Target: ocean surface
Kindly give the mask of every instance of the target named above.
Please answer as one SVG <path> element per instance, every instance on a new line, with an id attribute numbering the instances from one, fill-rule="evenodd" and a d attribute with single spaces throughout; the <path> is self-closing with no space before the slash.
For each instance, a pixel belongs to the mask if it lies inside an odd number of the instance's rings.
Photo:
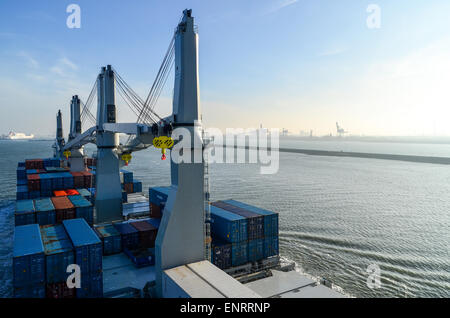
<path id="1" fill-rule="evenodd" d="M 370 159 L 314 156 L 290 153 L 280 153 L 280 164 L 278 173 L 271 175 L 261 175 L 259 164 L 210 164 L 211 195 L 213 200 L 232 198 L 278 212 L 280 219 L 280 254 L 287 259 L 295 261 L 299 270 L 315 277 L 323 277 L 331 281 L 349 295 L 357 297 L 450 297 L 450 170 L 448 166 L 441 165 Z M 35 157 L 48 157 L 52 156 L 51 141 L 0 141 L 0 186 L 0 296 L 11 296 L 11 265 L 16 172 L 17 161 Z M 450 156 L 450 145 L 315 141 L 300 141 L 284 140 L 279 144 L 283 147 L 310 149 L 354 151 L 418 155 Z M 160 161 L 160 153 L 153 148 L 134 154 L 128 169 L 134 172 L 135 178 L 141 180 L 145 191 L 152 186 L 170 184 L 169 161 Z M 381 276 L 380 285 L 374 287 L 367 271 L 369 266 L 379 266 Z M 93 151 L 94 147 L 88 147 L 88 153 Z"/>

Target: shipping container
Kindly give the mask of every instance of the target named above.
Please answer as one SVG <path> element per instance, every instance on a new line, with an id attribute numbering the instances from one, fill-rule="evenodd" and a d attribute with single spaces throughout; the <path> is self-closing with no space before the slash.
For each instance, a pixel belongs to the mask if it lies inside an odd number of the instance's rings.
<path id="1" fill-rule="evenodd" d="M 212 263 L 221 269 L 226 269 L 231 267 L 231 252 L 232 244 L 217 238 L 213 238 L 211 247 L 212 249 L 211 258 L 212 256 Z"/>
<path id="2" fill-rule="evenodd" d="M 85 219 L 88 224 L 92 225 L 93 223 L 93 207 L 92 203 L 80 195 L 72 195 L 67 197 L 69 198 L 69 199 L 74 206 L 75 208 L 75 217 L 77 218 L 81 218 Z"/>
<path id="3" fill-rule="evenodd" d="M 264 237 L 264 218 L 263 216 L 236 206 L 228 204 L 222 201 L 218 201 L 211 203 L 212 205 L 241 216 L 247 218 L 247 232 L 249 240 L 259 239 Z"/>
<path id="4" fill-rule="evenodd" d="M 45 261 L 44 246 L 41 237 L 39 227 L 37 224 L 32 224 L 28 225 L 18 226 L 14 228 L 13 264 L 13 287 L 23 287 L 38 284 L 45 282 Z M 22 293 L 28 292 L 22 290 Z"/>
<path id="5" fill-rule="evenodd" d="M 74 184 L 74 179 L 71 173 L 69 172 L 63 172 L 62 174 L 63 184 L 63 188 L 66 189 L 71 189 L 75 187 Z"/>
<path id="6" fill-rule="evenodd" d="M 91 201 L 91 192 L 85 188 L 77 188 L 79 189 L 75 189 L 79 192 L 79 194 L 88 200 Z"/>
<path id="7" fill-rule="evenodd" d="M 25 167 L 25 162 L 18 162 L 18 167 Z"/>
<path id="8" fill-rule="evenodd" d="M 42 159 L 29 159 L 25 160 L 25 165 L 26 169 L 42 169 L 44 168 L 43 161 Z"/>
<path id="9" fill-rule="evenodd" d="M 149 204 L 150 206 L 150 217 L 155 218 L 161 218 L 163 213 L 164 205 L 157 205 L 153 203 L 150 202 Z"/>
<path id="10" fill-rule="evenodd" d="M 159 229 L 160 224 L 161 220 L 160 218 L 151 218 L 144 220 L 149 223 L 155 227 L 157 229 Z"/>
<path id="11" fill-rule="evenodd" d="M 274 236 L 278 236 L 279 230 L 279 221 L 278 213 L 260 208 L 234 200 L 224 200 L 223 202 L 239 207 L 246 209 L 250 211 L 264 216 L 264 237 Z"/>
<path id="12" fill-rule="evenodd" d="M 132 183 L 133 181 L 133 172 L 128 171 L 123 169 L 120 170 L 122 176 L 121 181 L 123 183 Z"/>
<path id="13" fill-rule="evenodd" d="M 45 252 L 46 278 L 47 283 L 57 283 L 62 282 L 66 283 L 67 278 L 70 274 L 66 272 L 67 266 L 74 263 L 74 253 L 72 244 L 62 225 L 47 225 L 39 227 L 41 234 Z"/>
<path id="14" fill-rule="evenodd" d="M 132 222 L 130 223 L 133 227 L 137 229 L 139 233 L 139 243 L 140 247 L 147 248 L 151 248 L 155 246 L 155 242 L 157 234 L 157 228 L 145 221 L 138 221 L 136 222 Z"/>
<path id="15" fill-rule="evenodd" d="M 76 298 L 103 298 L 103 272 L 98 273 L 89 273 L 81 275 L 81 287 L 76 289 Z"/>
<path id="16" fill-rule="evenodd" d="M 16 187 L 16 200 L 25 200 L 29 199 L 29 196 L 28 185 L 20 185 Z"/>
<path id="17" fill-rule="evenodd" d="M 98 236 L 102 242 L 103 248 L 103 255 L 109 255 L 116 254 L 122 252 L 122 241 L 120 232 L 112 225 L 106 225 L 104 226 L 98 226 L 94 228 Z"/>
<path id="18" fill-rule="evenodd" d="M 102 271 L 102 246 L 100 240 L 93 230 L 84 219 L 77 218 L 79 219 L 68 220 L 64 220 L 63 223 L 65 229 L 74 247 L 75 263 L 80 266 L 81 274 L 90 273 L 98 273 Z"/>
<path id="19" fill-rule="evenodd" d="M 149 201 L 154 204 L 158 206 L 162 206 L 161 205 L 166 203 L 168 196 L 170 187 L 152 187 L 154 188 L 149 188 Z"/>
<path id="20" fill-rule="evenodd" d="M 49 198 L 41 198 L 43 199 L 38 199 L 34 201 L 35 208 L 36 212 L 36 222 L 40 225 L 52 225 L 56 223 L 56 220 L 55 209 L 51 199 Z"/>
<path id="21" fill-rule="evenodd" d="M 52 186 L 52 182 L 53 174 L 51 173 L 40 174 L 40 186 L 41 192 L 47 193 L 51 193 L 53 189 Z"/>
<path id="22" fill-rule="evenodd" d="M 274 236 L 270 237 L 265 237 L 264 240 L 264 258 L 271 257 L 269 256 L 274 256 L 279 254 L 279 240 L 278 236 Z"/>
<path id="23" fill-rule="evenodd" d="M 76 190 L 74 189 L 68 189 L 66 190 L 65 191 L 66 195 L 69 196 L 77 196 L 81 194 Z"/>
<path id="24" fill-rule="evenodd" d="M 85 188 L 89 188 L 93 186 L 94 186 L 93 179 L 93 174 L 90 172 L 86 171 L 82 171 L 84 186 L 81 187 Z"/>
<path id="25" fill-rule="evenodd" d="M 33 199 L 40 198 L 40 191 L 29 191 L 28 194 L 29 199 Z"/>
<path id="26" fill-rule="evenodd" d="M 128 196 L 127 192 L 123 191 L 122 192 L 122 201 L 123 203 L 127 203 L 128 201 Z"/>
<path id="27" fill-rule="evenodd" d="M 129 250 L 131 249 L 124 248 L 124 253 L 128 256 L 135 266 L 139 268 L 154 265 L 155 263 L 154 249 L 142 248 L 135 249 Z"/>
<path id="28" fill-rule="evenodd" d="M 28 190 L 31 191 L 39 191 L 40 189 L 40 178 L 39 174 L 29 174 L 27 175 L 28 185 Z"/>
<path id="29" fill-rule="evenodd" d="M 256 239 L 254 240 L 249 240 L 248 243 L 248 259 L 250 262 L 254 262 L 260 260 L 264 258 L 264 239 Z"/>
<path id="30" fill-rule="evenodd" d="M 27 180 L 25 179 L 21 179 L 17 180 L 17 186 L 23 186 L 23 185 L 27 186 Z"/>
<path id="31" fill-rule="evenodd" d="M 122 242 L 122 248 L 135 249 L 139 247 L 139 236 L 138 232 L 134 227 L 127 223 L 115 223 L 114 226 L 121 234 Z"/>
<path id="32" fill-rule="evenodd" d="M 73 177 L 74 188 L 84 188 L 84 174 L 83 176 L 82 172 L 70 172 Z"/>
<path id="33" fill-rule="evenodd" d="M 16 201 L 15 216 L 15 226 L 23 225 L 32 224 L 36 223 L 36 215 L 33 200 L 18 200 L 20 201 Z"/>
<path id="34" fill-rule="evenodd" d="M 211 230 L 213 235 L 230 243 L 242 241 L 247 241 L 247 219 L 243 217 L 228 211 L 226 211 L 215 206 L 211 206 Z"/>
<path id="35" fill-rule="evenodd" d="M 17 180 L 22 180 L 27 179 L 27 175 L 25 167 L 18 167 L 16 171 L 17 175 Z"/>
<path id="36" fill-rule="evenodd" d="M 135 180 L 133 180 L 133 193 L 138 193 L 142 192 L 142 182 Z"/>
<path id="37" fill-rule="evenodd" d="M 56 211 L 56 223 L 58 224 L 62 223 L 63 220 L 71 219 L 75 218 L 76 214 L 74 205 L 71 202 L 67 196 L 64 196 L 60 197 L 52 197 L 51 199 Z"/>
<path id="38" fill-rule="evenodd" d="M 13 292 L 14 298 L 45 298 L 46 294 L 45 293 L 45 286 L 46 288 L 45 282 L 41 282 L 43 283 L 40 283 L 13 288 Z"/>
<path id="39" fill-rule="evenodd" d="M 56 190 L 54 191 L 53 192 L 54 196 L 56 197 L 67 196 L 66 191 L 62 190 Z"/>
<path id="40" fill-rule="evenodd" d="M 52 190 L 63 190 L 64 188 L 63 177 L 63 173 L 59 172 L 55 173 L 52 173 Z"/>
<path id="41" fill-rule="evenodd" d="M 133 183 L 124 183 L 123 186 L 124 191 L 128 193 L 128 194 L 133 193 Z"/>
<path id="42" fill-rule="evenodd" d="M 248 262 L 248 242 L 246 241 L 239 241 L 241 242 L 236 242 L 231 244 L 231 262 L 232 266 L 237 266 L 245 264 Z"/>

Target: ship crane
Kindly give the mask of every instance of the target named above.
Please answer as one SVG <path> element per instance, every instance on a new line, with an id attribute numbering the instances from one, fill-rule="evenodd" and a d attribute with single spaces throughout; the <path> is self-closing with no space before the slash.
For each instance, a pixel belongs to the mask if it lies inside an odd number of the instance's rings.
<path id="1" fill-rule="evenodd" d="M 174 128 L 181 127 L 190 132 L 191 138 L 190 143 L 183 143 L 183 154 L 189 154 L 192 158 L 203 158 L 199 163 L 195 161 L 178 163 L 171 159 L 171 185 L 155 245 L 155 266 L 157 295 L 162 296 L 162 272 L 166 269 L 204 260 L 205 254 L 205 211 L 203 140 L 203 132 L 200 109 L 198 80 L 198 36 L 190 10 L 184 10 L 182 19 L 178 25 L 155 81 L 146 100 L 142 101 L 130 88 L 110 65 L 103 67 L 94 85 L 97 91 L 97 113 L 95 125 L 82 133 L 79 118 L 79 103 L 76 96 L 71 103 L 72 124 L 67 144 L 58 139 L 59 152 L 77 149 L 81 155 L 82 146 L 88 143 L 95 143 L 97 147 L 96 192 L 95 206 L 96 212 L 96 223 L 122 220 L 122 194 L 119 170 L 124 163 L 121 159 L 123 155 L 148 148 L 152 145 L 155 138 L 161 136 L 170 136 Z M 175 77 L 172 114 L 164 118 L 158 116 L 153 109 L 166 80 L 173 61 L 175 61 Z M 116 84 L 120 94 L 138 116 L 137 123 L 120 123 L 116 122 L 115 89 Z M 81 113 L 81 119 L 89 117 L 89 97 Z M 130 136 L 126 144 L 119 144 L 119 132 Z M 59 119 L 58 130 L 62 135 L 62 125 Z M 76 161 L 81 157 L 71 158 L 71 164 Z M 170 151 L 171 158 L 174 152 Z"/>
<path id="2" fill-rule="evenodd" d="M 337 135 L 340 137 L 342 137 L 342 135 L 348 133 L 348 131 L 346 131 L 341 127 L 339 125 L 337 121 L 336 123 L 336 127 Z"/>

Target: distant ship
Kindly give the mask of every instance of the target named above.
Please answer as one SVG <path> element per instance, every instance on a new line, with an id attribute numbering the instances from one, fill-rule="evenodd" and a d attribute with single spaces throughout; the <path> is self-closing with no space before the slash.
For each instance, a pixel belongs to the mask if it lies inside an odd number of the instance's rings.
<path id="1" fill-rule="evenodd" d="M 34 137 L 34 135 L 33 134 L 29 135 L 27 135 L 23 133 L 18 133 L 11 131 L 6 137 L 5 139 L 14 140 L 20 140 L 33 139 Z"/>

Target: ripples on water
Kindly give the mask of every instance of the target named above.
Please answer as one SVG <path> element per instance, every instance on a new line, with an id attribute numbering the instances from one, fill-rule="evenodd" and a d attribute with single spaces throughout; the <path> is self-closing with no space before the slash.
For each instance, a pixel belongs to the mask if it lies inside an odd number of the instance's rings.
<path id="1" fill-rule="evenodd" d="M 450 191 L 450 171 L 447 166 L 379 160 L 307 156 L 299 154 L 280 153 L 280 171 L 274 175 L 260 175 L 258 165 L 226 164 L 212 164 L 210 171 L 211 196 L 213 200 L 232 198 L 279 212 L 280 216 L 280 251 L 282 255 L 297 262 L 300 268 L 308 274 L 327 278 L 342 288 L 349 294 L 359 297 L 450 297 L 450 261 L 449 253 L 450 231 L 450 201 L 447 196 Z M 0 176 L 0 180 L 5 190 L 0 195 L 4 207 L 5 200 L 13 198 L 15 189 L 15 167 L 17 161 L 32 157 L 50 156 L 50 142 L 27 142 L 25 147 L 0 142 L 0 157 L 4 158 L 7 169 Z M 142 182 L 144 187 L 170 184 L 169 161 L 161 161 L 159 152 L 152 149 L 135 154 L 129 167 Z M 10 283 L 10 266 L 12 227 L 12 209 L 1 208 L 0 221 L 0 261 L 4 266 L 0 273 L 0 281 Z M 368 274 L 365 269 L 371 264 L 377 264 L 381 270 L 381 289 L 369 289 L 366 284 Z M 4 283 L 0 287 L 0 295 L 6 295 L 10 288 Z"/>

